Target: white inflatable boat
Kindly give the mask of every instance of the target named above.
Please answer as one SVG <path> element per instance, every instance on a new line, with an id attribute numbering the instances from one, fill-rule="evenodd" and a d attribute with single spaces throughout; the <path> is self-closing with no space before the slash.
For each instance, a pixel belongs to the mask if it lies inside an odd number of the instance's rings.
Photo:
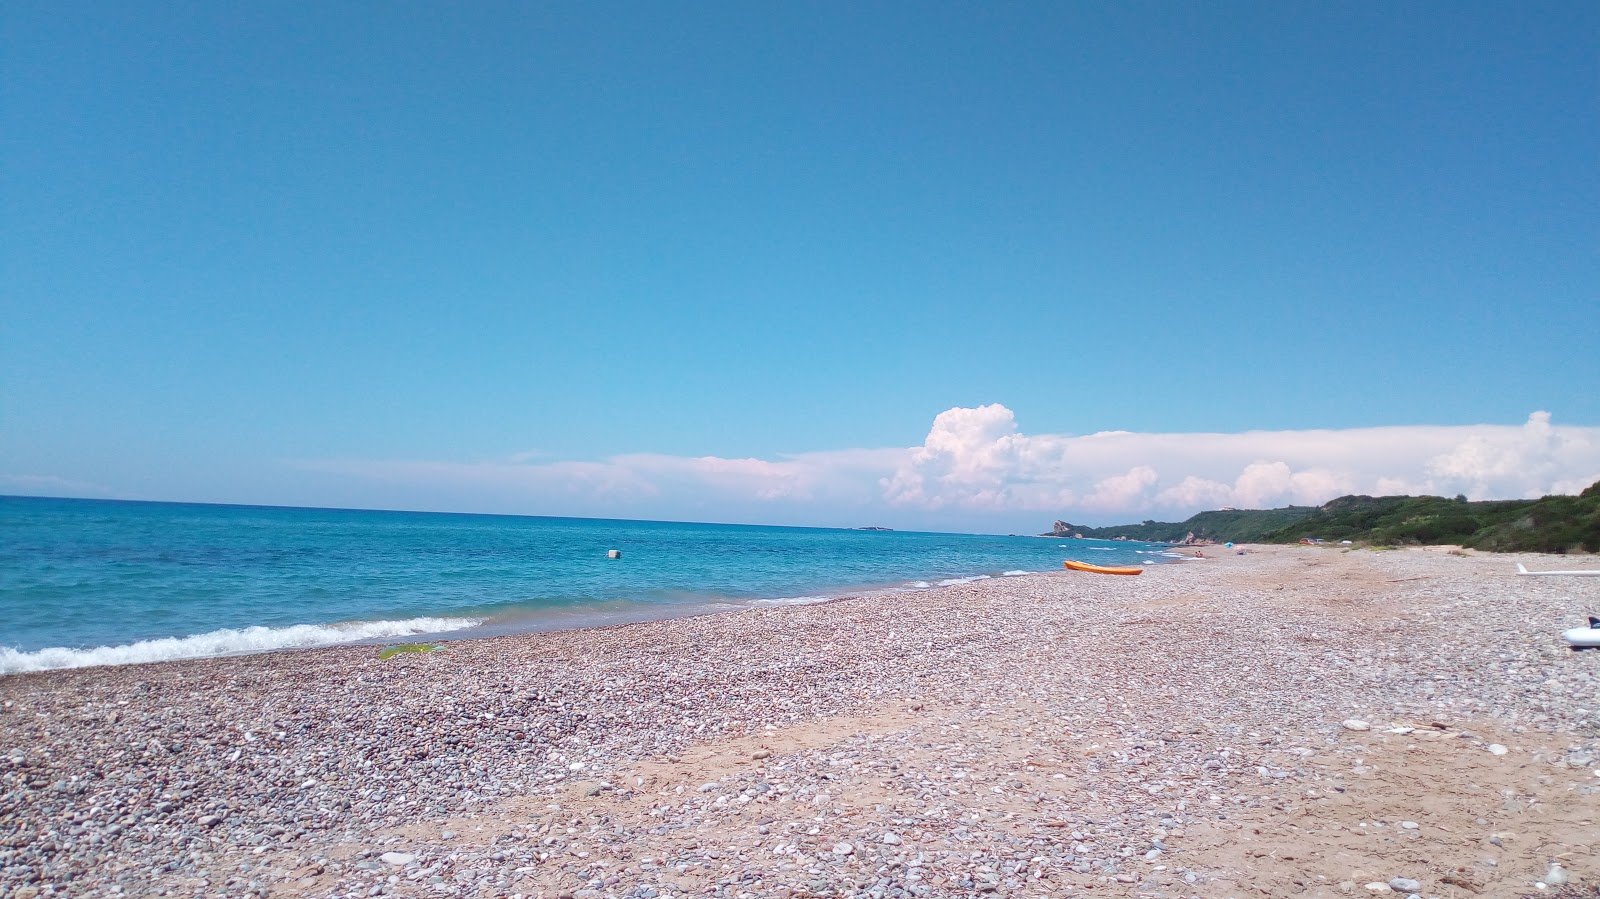
<path id="1" fill-rule="evenodd" d="M 1588 628 L 1574 628 L 1563 632 L 1563 638 L 1575 649 L 1600 648 L 1600 618 L 1590 616 Z"/>
<path id="2" fill-rule="evenodd" d="M 1518 575 L 1531 576 L 1600 576 L 1600 570 L 1566 570 L 1544 571 L 1529 571 L 1523 564 L 1517 563 Z"/>

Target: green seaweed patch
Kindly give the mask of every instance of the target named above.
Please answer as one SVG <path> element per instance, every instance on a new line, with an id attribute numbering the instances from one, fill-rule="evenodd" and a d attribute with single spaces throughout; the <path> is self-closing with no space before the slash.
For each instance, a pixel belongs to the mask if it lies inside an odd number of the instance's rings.
<path id="1" fill-rule="evenodd" d="M 385 647 L 381 650 L 378 656 L 380 660 L 386 660 L 402 653 L 424 653 L 436 651 L 441 647 L 437 644 L 400 644 Z"/>

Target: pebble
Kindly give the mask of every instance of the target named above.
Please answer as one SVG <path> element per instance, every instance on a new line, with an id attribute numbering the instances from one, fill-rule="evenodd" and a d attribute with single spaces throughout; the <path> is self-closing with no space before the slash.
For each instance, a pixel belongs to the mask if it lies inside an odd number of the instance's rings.
<path id="1" fill-rule="evenodd" d="M 1503 745 L 1495 743 L 1487 746 L 1487 751 L 1496 756 L 1502 756 L 1508 753 L 1508 749 Z"/>
<path id="2" fill-rule="evenodd" d="M 1391 878 L 1387 883 L 1388 887 L 1396 892 L 1413 893 L 1421 890 L 1422 886 L 1419 881 L 1412 879 L 1400 877 Z"/>
<path id="3" fill-rule="evenodd" d="M 1565 885 L 1569 882 L 1569 876 L 1566 870 L 1558 864 L 1552 864 L 1543 878 L 1543 882 L 1550 886 L 1555 886 L 1557 887 Z"/>
<path id="4" fill-rule="evenodd" d="M 1370 724 L 1362 719 L 1346 719 L 1342 722 L 1342 726 L 1347 730 L 1354 731 L 1366 731 L 1370 730 Z"/>
<path id="5" fill-rule="evenodd" d="M 1364 564 L 1392 586 L 1354 595 L 1339 577 L 1269 593 L 1177 564 L 1122 583 L 1049 575 L 601 629 L 450 642 L 450 652 L 378 665 L 365 646 L 1 677 L 0 808 L 19 808 L 30 829 L 0 835 L 0 895 L 109 895 L 245 895 L 361 895 L 748 899 L 816 895 L 894 899 L 1061 894 L 1132 883 L 1150 897 L 1208 890 L 1213 863 L 1184 836 L 1250 818 L 1280 801 L 1310 808 L 1357 782 L 1375 786 L 1391 769 L 1361 746 L 1433 737 L 1439 721 L 1481 724 L 1480 733 L 1569 732 L 1559 756 L 1576 770 L 1600 755 L 1600 712 L 1570 700 L 1600 694 L 1595 666 L 1552 648 L 1544 623 L 1574 616 L 1580 601 L 1561 589 L 1483 575 L 1501 564 L 1402 552 L 1371 555 Z M 1275 550 L 1228 560 L 1249 578 L 1303 565 L 1300 552 Z M 1372 616 L 1397 608 L 1444 610 L 1375 629 Z M 1420 658 L 1412 647 L 1448 632 L 1458 652 Z M 1181 616 L 1151 609 L 1204 597 Z M 1530 866 L 1508 853 L 1502 881 Z M 1465 754 L 1483 741 L 1448 739 Z M 1393 728 L 1346 717 L 1356 710 Z M 1315 771 L 1336 765 L 1332 783 Z"/>

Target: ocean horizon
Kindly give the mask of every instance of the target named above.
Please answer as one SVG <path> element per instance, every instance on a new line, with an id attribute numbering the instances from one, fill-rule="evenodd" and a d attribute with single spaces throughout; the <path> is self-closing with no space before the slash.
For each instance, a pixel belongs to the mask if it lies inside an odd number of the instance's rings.
<path id="1" fill-rule="evenodd" d="M 1111 564 L 1151 564 L 1176 558 L 1161 544 L 1019 536 L 610 519 L 0 496 L 0 674 L 95 665 L 112 665 L 352 643 L 377 643 L 444 637 L 452 639 L 595 626 L 775 605 L 813 603 L 864 592 L 925 590 L 993 577 L 1020 577 L 1058 569 L 1067 557 Z"/>

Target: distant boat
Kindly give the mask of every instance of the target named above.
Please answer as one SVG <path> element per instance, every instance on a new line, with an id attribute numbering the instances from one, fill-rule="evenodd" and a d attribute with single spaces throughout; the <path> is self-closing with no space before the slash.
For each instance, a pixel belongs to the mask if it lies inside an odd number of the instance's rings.
<path id="1" fill-rule="evenodd" d="M 1143 569 L 1135 567 L 1115 567 L 1101 566 L 1069 559 L 1063 562 L 1064 568 L 1094 573 L 1120 575 L 1140 575 Z"/>
<path id="2" fill-rule="evenodd" d="M 1517 563 L 1518 575 L 1533 576 L 1593 576 L 1600 577 L 1600 570 L 1564 570 L 1542 571 L 1529 571 L 1523 564 Z"/>

